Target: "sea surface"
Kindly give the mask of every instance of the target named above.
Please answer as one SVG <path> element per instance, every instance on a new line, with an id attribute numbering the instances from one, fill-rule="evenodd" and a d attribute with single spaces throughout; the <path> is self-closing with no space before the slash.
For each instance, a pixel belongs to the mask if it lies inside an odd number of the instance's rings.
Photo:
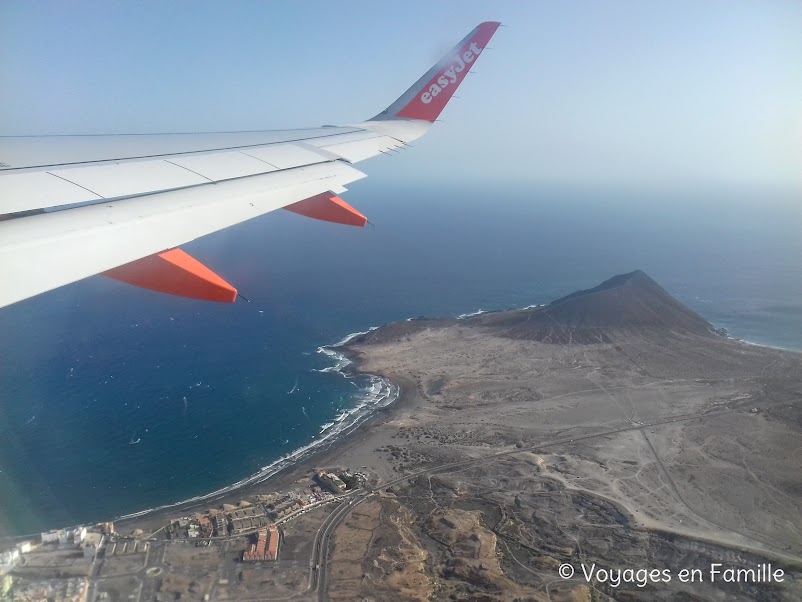
<path id="1" fill-rule="evenodd" d="M 0 310 L 0 535 L 25 533 L 115 517 L 200 496 L 258 474 L 265 476 L 278 459 L 335 434 L 372 408 L 391 401 L 395 393 L 383 381 L 365 376 L 350 381 L 335 370 L 338 360 L 320 349 L 358 331 L 408 317 L 461 314 L 545 303 L 578 289 L 591 287 L 613 275 L 642 268 L 681 301 L 735 337 L 766 345 L 802 350 L 802 203 L 780 193 L 626 194 L 541 189 L 504 183 L 457 190 L 443 183 L 403 183 L 372 179 L 355 184 L 344 197 L 368 216 L 374 226 L 356 230 L 279 211 L 183 247 L 238 287 L 251 302 L 219 305 L 164 296 L 96 277 Z"/>

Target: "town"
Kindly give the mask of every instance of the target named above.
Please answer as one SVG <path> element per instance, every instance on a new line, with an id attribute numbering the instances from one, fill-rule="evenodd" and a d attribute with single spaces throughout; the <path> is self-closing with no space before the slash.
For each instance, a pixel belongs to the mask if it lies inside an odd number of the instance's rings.
<path id="1" fill-rule="evenodd" d="M 299 534 L 314 527 L 315 522 L 323 522 L 336 504 L 366 484 L 367 474 L 346 470 L 315 470 L 307 479 L 296 482 L 298 489 L 257 494 L 233 504 L 227 503 L 198 512 L 172 517 L 154 531 L 148 532 L 140 528 L 118 532 L 113 521 L 43 532 L 38 538 L 5 543 L 0 554 L 0 598 L 27 601 L 52 600 L 75 602 L 127 599 L 162 600 L 184 598 L 210 600 L 218 589 L 222 598 L 235 599 L 256 581 L 253 571 L 259 571 L 258 578 L 263 578 L 272 571 L 305 573 L 314 564 L 311 558 L 312 549 L 293 540 L 293 551 L 286 562 L 281 561 L 282 545 L 290 525 L 315 512 L 311 523 L 299 529 Z M 212 562 L 223 555 L 229 562 Z M 314 580 L 311 574 L 306 577 L 310 588 Z"/>

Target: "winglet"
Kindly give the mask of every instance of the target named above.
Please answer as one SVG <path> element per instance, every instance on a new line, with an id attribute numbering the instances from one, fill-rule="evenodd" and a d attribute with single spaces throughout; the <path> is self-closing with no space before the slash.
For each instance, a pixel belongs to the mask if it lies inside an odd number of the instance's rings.
<path id="1" fill-rule="evenodd" d="M 384 120 L 396 118 L 413 119 L 434 122 L 438 117 L 467 74 L 470 68 L 487 45 L 501 23 L 488 21 L 481 24 L 474 29 L 397 100 L 372 120 Z"/>

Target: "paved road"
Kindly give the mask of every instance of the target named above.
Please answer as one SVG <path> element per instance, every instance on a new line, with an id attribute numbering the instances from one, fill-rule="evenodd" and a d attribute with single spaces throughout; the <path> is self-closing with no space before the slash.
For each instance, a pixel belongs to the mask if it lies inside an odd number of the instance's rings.
<path id="1" fill-rule="evenodd" d="M 498 452 L 477 458 L 448 463 L 425 469 L 382 483 L 376 489 L 385 489 L 393 485 L 421 476 L 447 472 L 457 469 L 461 470 L 469 466 L 492 462 L 501 457 L 527 452 L 537 451 L 557 445 L 576 442 L 621 433 L 667 424 L 717 416 L 733 411 L 736 406 L 711 411 L 679 415 L 645 423 L 632 424 L 629 426 L 581 435 L 570 436 L 544 441 L 528 447 Z M 360 494 L 353 500 L 345 501 L 333 511 L 318 531 L 314 542 L 310 572 L 310 591 L 317 590 L 320 602 L 326 600 L 326 593 L 328 566 L 328 551 L 330 538 L 336 528 L 354 507 L 372 495 L 372 491 L 355 490 L 353 494 Z"/>
<path id="2" fill-rule="evenodd" d="M 502 457 L 525 452 L 537 451 L 549 447 L 632 431 L 667 424 L 711 417 L 731 412 L 735 407 L 729 407 L 702 413 L 678 415 L 647 423 L 638 423 L 615 429 L 611 429 L 582 435 L 566 436 L 541 442 L 524 448 L 502 451 L 478 458 L 457 461 L 431 467 L 387 481 L 376 488 L 383 489 L 421 476 L 460 470 L 467 467 L 492 462 Z M 320 601 L 326 600 L 329 572 L 329 557 L 331 538 L 336 529 L 354 508 L 376 492 L 372 488 L 349 491 L 333 500 L 315 503 L 314 507 L 337 500 L 341 502 L 324 521 L 316 533 L 310 560 L 309 588 L 301 596 L 316 592 Z M 140 590 L 140 599 L 145 600 L 154 596 L 158 580 L 145 577 Z M 163 568 L 165 546 L 159 546 L 149 554 L 147 566 Z M 280 522 L 286 522 L 312 508 L 305 508 L 303 512 L 286 518 Z M 229 539 L 227 536 L 218 539 Z"/>
<path id="3" fill-rule="evenodd" d="M 139 600 L 143 601 L 147 601 L 156 599 L 160 579 L 167 572 L 167 568 L 164 563 L 165 556 L 169 543 L 163 543 L 165 544 L 153 546 L 152 542 L 149 548 L 143 582 L 141 587 Z M 162 569 L 157 575 L 152 575 L 148 574 L 148 569 Z"/>
<path id="4" fill-rule="evenodd" d="M 357 494 L 349 500 L 345 501 L 332 512 L 317 532 L 313 548 L 312 559 L 316 566 L 311 567 L 310 580 L 311 589 L 317 589 L 318 599 L 322 602 L 326 600 L 330 539 L 337 527 L 350 512 L 354 508 L 370 496 L 373 492 L 356 490 Z"/>

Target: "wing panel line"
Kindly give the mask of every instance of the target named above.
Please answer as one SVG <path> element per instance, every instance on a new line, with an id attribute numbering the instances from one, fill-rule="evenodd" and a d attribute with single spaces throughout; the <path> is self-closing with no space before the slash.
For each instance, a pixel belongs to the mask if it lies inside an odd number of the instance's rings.
<path id="1" fill-rule="evenodd" d="M 265 147 L 302 142 L 319 139 L 330 138 L 344 134 L 340 132 L 319 136 L 314 136 L 274 142 L 211 148 L 200 150 L 125 157 L 119 157 L 107 159 L 47 164 L 4 168 L 0 169 L 0 173 L 8 173 L 40 170 L 44 168 L 84 165 L 95 165 L 125 161 L 132 161 L 152 159 L 158 159 L 163 157 L 178 156 L 225 151 L 235 151 L 240 149 Z M 368 132 L 367 128 L 358 131 Z"/>
<path id="2" fill-rule="evenodd" d="M 206 176 L 191 169 L 168 160 L 169 159 L 164 159 L 165 162 L 176 166 L 177 167 L 184 169 L 207 180 L 212 184 L 216 181 Z"/>
<path id="3" fill-rule="evenodd" d="M 238 151 L 239 153 L 244 155 L 262 162 L 269 166 L 274 168 L 276 170 L 281 169 L 277 166 L 265 160 L 250 154 L 242 151 Z"/>
<path id="4" fill-rule="evenodd" d="M 46 173 L 52 176 L 56 177 L 69 183 L 79 187 L 93 194 L 103 201 L 107 198 L 83 186 L 64 177 L 54 173 L 47 171 Z"/>

